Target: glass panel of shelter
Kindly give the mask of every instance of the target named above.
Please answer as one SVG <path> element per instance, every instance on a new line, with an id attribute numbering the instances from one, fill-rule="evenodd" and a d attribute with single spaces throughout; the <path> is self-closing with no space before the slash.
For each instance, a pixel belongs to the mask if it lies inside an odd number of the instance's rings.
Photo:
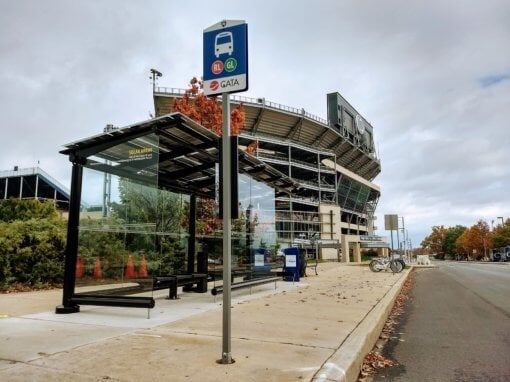
<path id="1" fill-rule="evenodd" d="M 141 138 L 137 138 L 110 148 L 88 158 L 83 174 L 78 253 L 76 272 L 77 293 L 91 293 L 103 295 L 128 295 L 144 293 L 151 297 L 154 283 L 151 276 L 160 272 L 165 265 L 172 262 L 162 257 L 162 249 L 170 245 L 167 239 L 167 231 L 175 231 L 175 219 L 167 218 L 159 207 L 166 204 L 182 205 L 182 201 L 177 197 L 158 189 L 158 153 L 157 136 L 153 134 Z M 180 248 L 179 232 L 168 232 L 176 248 Z M 178 208 L 176 214 L 179 214 L 182 208 Z M 178 257 L 181 252 L 175 252 Z"/>
<path id="2" fill-rule="evenodd" d="M 232 254 L 231 263 L 232 275 L 231 279 L 234 284 L 240 284 L 248 280 L 271 276 L 276 268 L 281 267 L 281 262 L 278 261 L 278 244 L 275 223 L 275 190 L 263 183 L 257 181 L 246 175 L 240 174 L 239 179 L 239 218 L 234 220 L 232 224 Z M 222 234 L 221 227 L 218 229 L 205 235 L 197 235 L 198 250 L 207 253 L 208 273 L 213 280 L 213 288 L 223 286 L 223 267 Z"/>
<path id="3" fill-rule="evenodd" d="M 152 295 L 155 276 L 183 274 L 189 269 L 187 265 L 189 196 L 170 192 L 158 187 L 158 136 L 148 135 L 115 146 L 89 157 L 83 173 L 78 256 L 76 270 L 76 293 L 122 296 L 136 294 Z M 232 269 L 235 282 L 272 275 L 271 271 L 282 264 L 278 260 L 278 244 L 275 225 L 275 193 L 272 188 L 245 175 L 240 175 L 239 200 L 240 218 L 233 222 L 232 245 Z M 214 281 L 214 286 L 222 285 L 222 231 L 216 215 L 218 208 L 216 202 L 197 199 L 197 262 L 191 269 L 201 270 L 198 263 L 206 261 L 208 274 Z M 200 208 L 209 209 L 207 217 L 200 213 Z"/>

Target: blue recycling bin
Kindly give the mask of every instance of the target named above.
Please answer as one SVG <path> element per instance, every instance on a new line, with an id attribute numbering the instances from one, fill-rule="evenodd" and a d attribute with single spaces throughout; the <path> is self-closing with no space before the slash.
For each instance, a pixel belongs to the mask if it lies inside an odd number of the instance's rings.
<path id="1" fill-rule="evenodd" d="M 284 279 L 286 281 L 300 281 L 300 253 L 299 248 L 296 247 L 284 248 L 283 251 L 285 258 L 283 270 L 286 272 L 292 272 L 294 276 L 285 276 Z"/>

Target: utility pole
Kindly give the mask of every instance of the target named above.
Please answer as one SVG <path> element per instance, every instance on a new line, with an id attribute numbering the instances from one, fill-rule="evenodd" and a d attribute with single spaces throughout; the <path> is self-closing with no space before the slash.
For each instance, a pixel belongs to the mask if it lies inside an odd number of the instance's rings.
<path id="1" fill-rule="evenodd" d="M 405 226 L 404 217 L 402 215 L 402 225 L 403 243 L 403 248 L 404 258 L 408 257 L 407 256 L 406 245 L 406 235 Z"/>
<path id="2" fill-rule="evenodd" d="M 109 214 L 109 208 L 111 204 L 111 184 L 112 174 L 105 172 L 104 175 L 103 185 L 102 216 L 103 218 L 107 218 Z M 104 134 L 118 129 L 118 127 L 116 127 L 112 124 L 107 124 L 103 130 Z M 106 165 L 110 165 L 110 161 L 106 160 L 105 163 Z"/>

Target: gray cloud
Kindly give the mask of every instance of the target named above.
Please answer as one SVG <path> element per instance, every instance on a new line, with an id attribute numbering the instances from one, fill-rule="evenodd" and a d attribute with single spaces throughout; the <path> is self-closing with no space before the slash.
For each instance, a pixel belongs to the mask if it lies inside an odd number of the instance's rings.
<path id="1" fill-rule="evenodd" d="M 201 74 L 202 30 L 223 18 L 244 19 L 249 23 L 250 59 L 250 89 L 246 96 L 262 97 L 326 117 L 326 93 L 339 90 L 373 125 L 383 171 L 374 181 L 382 186 L 382 196 L 378 210 L 381 230 L 383 213 L 396 213 L 405 217 L 414 244 L 418 244 L 433 224 L 474 224 L 480 217 L 490 220 L 497 216 L 510 216 L 508 150 L 510 135 L 506 126 L 510 116 L 510 51 L 507 47 L 510 36 L 510 6 L 507 1 L 497 0 L 481 4 L 477 1 L 449 2 L 442 1 L 414 2 L 392 0 L 381 3 L 370 1 L 254 1 L 250 2 L 204 1 L 42 1 L 3 2 L 0 14 L 0 113 L 2 117 L 0 169 L 10 169 L 13 165 L 32 166 L 40 159 L 42 167 L 64 183 L 69 183 L 70 165 L 58 152 L 65 143 L 98 133 L 108 123 L 123 125 L 147 118 L 153 109 L 148 70 L 153 66 L 164 72 L 159 84 L 171 87 L 184 87 L 192 76 Z"/>

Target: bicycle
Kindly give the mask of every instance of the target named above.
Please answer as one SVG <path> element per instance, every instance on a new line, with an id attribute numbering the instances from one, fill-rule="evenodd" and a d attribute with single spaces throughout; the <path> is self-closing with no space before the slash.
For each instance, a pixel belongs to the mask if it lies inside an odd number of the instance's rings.
<path id="1" fill-rule="evenodd" d="M 379 257 L 372 259 L 370 263 L 369 262 L 369 267 L 372 272 L 379 272 L 383 270 L 390 268 L 393 273 L 398 273 L 402 271 L 405 264 L 397 259 L 390 259 L 386 257 L 382 258 Z"/>

